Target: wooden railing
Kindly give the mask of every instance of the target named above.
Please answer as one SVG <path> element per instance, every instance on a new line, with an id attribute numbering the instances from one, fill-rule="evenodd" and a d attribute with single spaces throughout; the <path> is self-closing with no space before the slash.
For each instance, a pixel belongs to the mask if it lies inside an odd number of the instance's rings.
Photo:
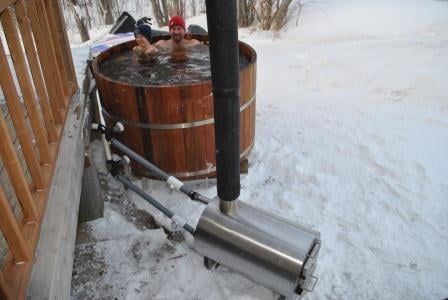
<path id="1" fill-rule="evenodd" d="M 60 2 L 56 0 L 0 0 L 0 20 L 5 39 L 0 34 L 0 84 L 3 97 L 0 96 L 0 208 L 0 254 L 4 253 L 0 258 L 0 299 L 24 299 L 32 264 L 32 260 L 40 232 L 40 226 L 44 215 L 46 202 L 51 184 L 60 141 L 70 99 L 78 87 L 61 8 Z M 7 53 L 9 48 L 10 58 Z"/>

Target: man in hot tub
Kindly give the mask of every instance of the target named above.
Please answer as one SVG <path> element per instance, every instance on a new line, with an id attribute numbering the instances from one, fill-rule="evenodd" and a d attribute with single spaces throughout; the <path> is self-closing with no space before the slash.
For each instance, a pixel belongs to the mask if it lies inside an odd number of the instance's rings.
<path id="1" fill-rule="evenodd" d="M 185 47 L 189 47 L 194 46 L 200 44 L 198 40 L 191 38 L 186 40 L 186 31 L 185 20 L 180 16 L 173 16 L 170 20 L 168 25 L 171 38 L 168 40 L 160 40 L 154 44 L 157 47 L 164 49 L 172 49 L 178 46 Z"/>

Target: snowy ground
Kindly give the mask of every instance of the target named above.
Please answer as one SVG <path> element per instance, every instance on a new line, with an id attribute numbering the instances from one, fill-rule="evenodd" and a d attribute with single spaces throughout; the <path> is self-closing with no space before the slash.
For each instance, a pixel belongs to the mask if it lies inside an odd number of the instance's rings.
<path id="1" fill-rule="evenodd" d="M 242 177 L 241 199 L 321 231 L 322 246 L 316 272 L 319 282 L 314 292 L 307 295 L 306 299 L 442 299 L 448 296 L 448 136 L 448 2 L 429 0 L 334 1 L 305 9 L 298 27 L 293 22 L 273 40 L 272 33 L 254 33 L 240 30 L 240 38 L 255 48 L 258 54 L 256 138 L 255 146 L 249 158 L 249 175 Z M 116 182 L 102 174 L 103 185 L 108 186 L 105 218 L 85 225 L 80 230 L 87 238 L 80 237 L 74 271 L 72 295 L 74 299 L 100 298 L 137 299 L 274 299 L 270 291 L 225 268 L 208 271 L 202 267 L 202 257 L 193 251 L 191 238 L 185 234 L 166 234 L 163 229 L 148 229 L 155 225 L 148 212 L 154 216 L 156 223 L 169 227 L 169 223 L 143 201 L 131 193 L 126 194 Z M 195 225 L 203 207 L 168 189 L 160 182 L 146 180 L 138 183 L 156 198 Z M 213 182 L 204 182 L 196 186 L 198 191 L 209 196 L 216 194 Z M 191 21 L 204 25 L 204 16 Z"/>

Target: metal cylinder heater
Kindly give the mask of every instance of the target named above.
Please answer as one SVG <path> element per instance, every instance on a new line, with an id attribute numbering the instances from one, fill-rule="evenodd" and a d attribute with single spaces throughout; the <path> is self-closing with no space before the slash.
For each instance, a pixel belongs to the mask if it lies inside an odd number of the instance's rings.
<path id="1" fill-rule="evenodd" d="M 225 214 L 220 211 L 218 201 L 213 201 L 209 203 L 201 216 L 194 235 L 194 247 L 200 254 L 236 271 L 255 281 L 288 298 L 298 295 L 302 295 L 304 291 L 312 291 L 317 280 L 313 275 L 320 246 L 320 233 L 289 221 L 257 208 L 238 200 L 234 202 L 237 207 L 231 214 Z"/>

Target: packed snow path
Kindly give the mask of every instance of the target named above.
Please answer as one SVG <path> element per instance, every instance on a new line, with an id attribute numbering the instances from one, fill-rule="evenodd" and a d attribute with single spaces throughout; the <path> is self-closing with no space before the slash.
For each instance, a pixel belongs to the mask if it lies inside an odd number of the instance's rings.
<path id="1" fill-rule="evenodd" d="M 322 233 L 322 247 L 316 273 L 320 280 L 314 292 L 307 295 L 307 299 L 442 299 L 448 297 L 448 83 L 448 2 L 427 0 L 413 1 L 345 1 L 321 2 L 320 7 L 310 6 L 303 15 L 297 28 L 293 22 L 274 40 L 271 34 L 240 31 L 240 38 L 255 48 L 258 54 L 257 109 L 255 146 L 249 158 L 249 175 L 242 177 L 242 199 L 294 221 L 306 224 Z M 112 185 L 104 219 L 89 223 L 86 227 L 94 241 L 77 247 L 78 264 L 88 263 L 87 256 L 95 257 L 90 265 L 100 274 L 82 281 L 82 268 L 76 265 L 72 295 L 76 299 L 95 298 L 144 299 L 274 299 L 270 291 L 223 267 L 210 271 L 202 267 L 202 258 L 191 249 L 191 238 L 174 235 L 169 240 L 162 229 L 149 230 L 140 224 L 135 225 L 130 221 L 142 219 L 127 215 L 117 208 L 119 201 L 136 204 L 138 208 L 154 215 L 157 222 L 170 227 L 161 215 L 132 193 L 121 195 L 120 187 L 109 178 L 107 184 Z M 152 181 L 138 182 L 157 199 L 195 224 L 201 212 L 202 205 L 193 203 L 180 194 L 170 193 L 164 184 Z M 215 185 L 203 183 L 197 189 L 208 196 L 215 195 Z M 193 21 L 204 25 L 204 16 Z"/>

